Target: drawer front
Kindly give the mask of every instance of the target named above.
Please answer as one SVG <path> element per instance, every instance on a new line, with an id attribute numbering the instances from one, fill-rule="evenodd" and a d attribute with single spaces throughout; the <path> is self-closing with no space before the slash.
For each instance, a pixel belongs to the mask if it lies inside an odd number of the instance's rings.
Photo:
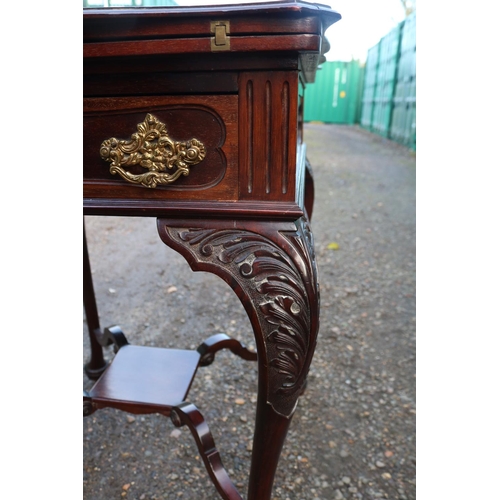
<path id="1" fill-rule="evenodd" d="M 139 200 L 171 201 L 175 200 L 198 201 L 214 200 L 235 201 L 238 196 L 238 95 L 206 96 L 175 96 L 107 98 L 84 98 L 84 163 L 83 182 L 84 198 L 93 199 L 130 201 L 137 204 Z"/>

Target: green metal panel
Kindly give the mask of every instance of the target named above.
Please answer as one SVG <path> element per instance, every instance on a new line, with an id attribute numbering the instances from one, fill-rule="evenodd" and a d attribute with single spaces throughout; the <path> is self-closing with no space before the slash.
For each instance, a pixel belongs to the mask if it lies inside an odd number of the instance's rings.
<path id="1" fill-rule="evenodd" d="M 393 115 L 390 134 L 391 139 L 396 140 L 416 150 L 416 29 L 416 17 L 414 13 L 406 19 L 402 31 L 400 63 L 399 61 L 398 76 L 394 99 L 394 104 Z"/>
<path id="2" fill-rule="evenodd" d="M 327 123 L 355 124 L 360 113 L 359 90 L 362 84 L 362 71 L 357 61 L 345 62 L 334 61 L 324 63 L 317 72 L 315 83 L 306 86 L 305 97 L 304 122 L 319 121 Z"/>
<path id="3" fill-rule="evenodd" d="M 350 102 L 351 110 L 354 116 L 354 123 L 360 123 L 362 105 L 361 107 L 363 92 L 363 86 L 365 70 L 364 66 L 358 64 L 357 67 L 359 69 L 357 87 L 357 96 L 355 100 L 353 98 Z"/>
<path id="4" fill-rule="evenodd" d="M 391 122 L 394 92 L 397 74 L 400 39 L 401 24 L 381 39 L 380 44 L 379 62 L 377 70 L 377 81 L 374 94 L 374 103 L 373 116 L 371 126 L 371 130 L 385 137 L 389 137 Z"/>
<path id="5" fill-rule="evenodd" d="M 394 29 L 381 39 L 379 43 L 368 51 L 364 82 L 360 123 L 362 127 L 383 136 L 402 143 L 416 150 L 416 38 L 415 34 L 416 16 L 415 11 Z"/>
<path id="6" fill-rule="evenodd" d="M 362 127 L 370 129 L 372 124 L 375 94 L 375 90 L 377 81 L 377 72 L 379 60 L 380 44 L 377 45 L 369 49 L 368 52 L 364 75 L 364 86 L 363 90 L 361 116 L 360 123 Z"/>

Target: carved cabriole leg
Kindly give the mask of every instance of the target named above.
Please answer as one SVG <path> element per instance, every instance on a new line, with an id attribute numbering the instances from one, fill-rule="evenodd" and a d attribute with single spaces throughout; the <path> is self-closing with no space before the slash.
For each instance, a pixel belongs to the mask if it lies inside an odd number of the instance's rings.
<path id="1" fill-rule="evenodd" d="M 271 498 L 274 477 L 284 440 L 300 394 L 304 385 L 315 348 L 319 322 L 319 293 L 312 237 L 306 217 L 295 222 L 265 221 L 233 221 L 200 219 L 190 220 L 158 219 L 158 231 L 163 241 L 184 256 L 194 271 L 206 271 L 216 274 L 228 283 L 239 297 L 251 321 L 256 341 L 258 356 L 258 399 L 248 500 L 267 500 Z"/>

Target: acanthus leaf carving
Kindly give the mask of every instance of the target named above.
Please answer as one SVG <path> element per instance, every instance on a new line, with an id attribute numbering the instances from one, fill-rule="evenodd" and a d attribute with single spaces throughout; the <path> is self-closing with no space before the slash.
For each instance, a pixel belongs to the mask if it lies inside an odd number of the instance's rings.
<path id="1" fill-rule="evenodd" d="M 226 272 L 237 281 L 247 297 L 251 298 L 252 306 L 257 314 L 264 341 L 269 368 L 274 373 L 269 378 L 268 399 L 278 413 L 289 416 L 293 413 L 297 396 L 303 387 L 312 355 L 309 351 L 315 343 L 316 331 L 311 333 L 312 323 L 310 301 L 316 299 L 316 289 L 307 285 L 315 276 L 311 268 L 311 248 L 307 241 L 304 245 L 303 225 L 299 225 L 296 231 L 286 232 L 285 239 L 293 246 L 295 255 L 301 262 L 297 265 L 289 252 L 268 237 L 246 229 L 210 228 L 167 228 L 168 233 L 177 241 L 188 245 L 197 258 L 216 267 L 220 273 Z M 305 268 L 307 275 L 303 275 Z"/>

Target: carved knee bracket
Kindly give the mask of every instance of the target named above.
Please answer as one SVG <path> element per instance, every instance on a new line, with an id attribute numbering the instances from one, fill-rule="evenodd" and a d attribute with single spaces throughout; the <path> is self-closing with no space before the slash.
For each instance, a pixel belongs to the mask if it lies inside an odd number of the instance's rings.
<path id="1" fill-rule="evenodd" d="M 319 293 L 312 235 L 306 217 L 294 222 L 258 221 L 192 220 L 158 219 L 158 231 L 163 242 L 183 255 L 194 271 L 206 271 L 216 274 L 228 283 L 239 297 L 251 321 L 257 345 L 260 383 L 267 386 L 267 401 L 277 414 L 289 418 L 293 415 L 298 398 L 303 388 L 315 348 L 319 322 Z"/>

